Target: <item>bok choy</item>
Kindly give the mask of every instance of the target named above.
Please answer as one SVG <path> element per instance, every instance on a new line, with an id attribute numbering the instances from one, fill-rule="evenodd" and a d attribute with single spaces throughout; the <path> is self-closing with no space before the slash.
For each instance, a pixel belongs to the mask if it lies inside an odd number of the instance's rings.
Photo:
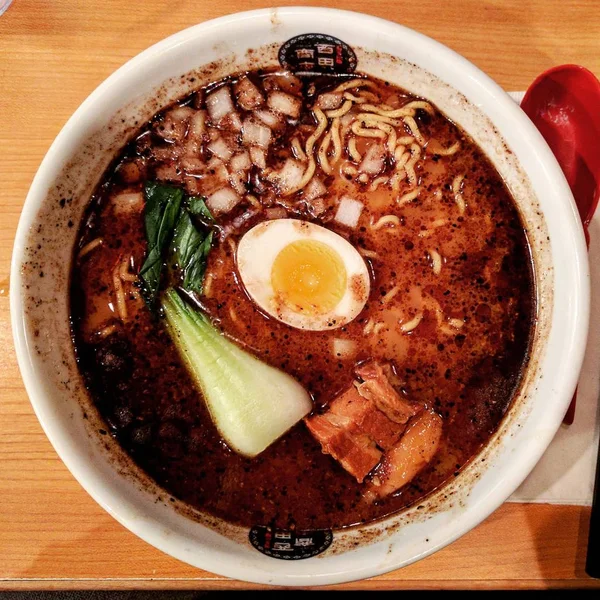
<path id="1" fill-rule="evenodd" d="M 177 268 L 181 286 L 186 291 L 202 294 L 205 269 L 213 238 L 213 231 L 206 231 L 213 225 L 214 220 L 202 197 L 186 196 L 182 188 L 149 181 L 144 185 L 145 203 L 145 212 L 144 216 L 146 236 L 148 247 L 146 259 L 140 270 L 139 276 L 141 281 L 144 298 L 151 309 L 155 306 L 165 269 L 165 263 L 169 261 L 171 268 Z"/>
<path id="2" fill-rule="evenodd" d="M 281 371 L 262 362 L 230 341 L 215 328 L 206 316 L 185 303 L 174 289 L 168 289 L 162 297 L 161 304 L 165 315 L 169 333 L 195 381 L 202 391 L 213 420 L 223 438 L 232 449 L 248 457 L 256 456 L 286 432 L 312 410 L 312 402 L 308 393 L 295 379 Z"/>
<path id="3" fill-rule="evenodd" d="M 152 303 L 158 293 L 163 265 L 163 257 L 171 239 L 178 217 L 183 196 L 183 190 L 175 187 L 160 184 L 153 182 L 146 182 L 144 189 L 145 197 L 145 225 L 148 248 L 147 256 L 139 274 L 143 284 L 144 295 L 147 302 Z"/>
<path id="4" fill-rule="evenodd" d="M 181 288 L 201 294 L 203 290 L 203 283 L 206 266 L 207 258 L 211 248 L 213 232 L 209 232 L 205 237 L 194 224 L 187 210 L 182 210 L 176 225 L 171 246 L 172 250 L 172 259 L 179 268 L 182 275 Z"/>

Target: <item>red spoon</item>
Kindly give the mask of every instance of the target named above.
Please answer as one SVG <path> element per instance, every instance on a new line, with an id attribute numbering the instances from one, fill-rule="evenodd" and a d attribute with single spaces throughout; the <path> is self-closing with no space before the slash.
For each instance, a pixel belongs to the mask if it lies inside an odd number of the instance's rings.
<path id="1" fill-rule="evenodd" d="M 555 67 L 542 73 L 530 86 L 521 103 L 521 107 L 540 131 L 556 157 L 565 175 L 577 205 L 588 246 L 589 240 L 588 226 L 593 216 L 600 198 L 600 82 L 589 70 L 577 65 L 564 65 Z M 576 392 L 564 419 L 564 423 L 571 424 L 574 418 L 576 399 Z"/>
<path id="2" fill-rule="evenodd" d="M 564 65 L 546 71 L 533 82 L 520 105 L 542 134 L 555 155 L 566 176 L 578 208 L 589 248 L 588 227 L 600 198 L 600 83 L 592 73 L 578 65 Z M 586 573 L 592 577 L 600 578 L 600 446 L 599 451 L 590 521 L 586 565 Z M 576 393 L 563 422 L 571 424 L 574 418 Z"/>

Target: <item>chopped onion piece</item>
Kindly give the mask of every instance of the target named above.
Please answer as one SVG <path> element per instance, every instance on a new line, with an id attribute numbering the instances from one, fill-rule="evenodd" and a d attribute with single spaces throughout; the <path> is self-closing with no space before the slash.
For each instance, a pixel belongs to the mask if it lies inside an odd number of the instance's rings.
<path id="1" fill-rule="evenodd" d="M 198 175 L 204 172 L 206 168 L 206 165 L 201 159 L 193 157 L 183 157 L 181 160 L 181 164 L 185 172 L 188 174 Z"/>
<path id="2" fill-rule="evenodd" d="M 137 212 L 141 212 L 144 207 L 144 198 L 142 192 L 137 192 L 135 193 L 122 193 L 111 198 L 111 204 L 115 215 L 125 215 Z"/>
<path id="3" fill-rule="evenodd" d="M 344 138 L 346 133 L 350 127 L 355 118 L 355 114 L 348 112 L 340 118 L 340 133 L 342 138 Z"/>
<path id="4" fill-rule="evenodd" d="M 334 357 L 338 358 L 347 359 L 353 358 L 355 356 L 357 349 L 357 345 L 354 340 L 350 340 L 339 338 L 334 338 L 332 341 L 332 349 Z"/>
<path id="5" fill-rule="evenodd" d="M 320 218 L 327 209 L 327 205 L 326 201 L 322 198 L 316 198 L 308 203 L 307 201 L 307 206 L 309 214 L 314 218 Z"/>
<path id="6" fill-rule="evenodd" d="M 207 147 L 211 153 L 224 161 L 228 161 L 233 155 L 233 151 L 229 145 L 222 138 L 218 138 L 207 145 Z"/>
<path id="7" fill-rule="evenodd" d="M 206 203 L 209 209 L 213 215 L 229 212 L 240 202 L 241 198 L 233 189 L 228 187 L 226 188 L 222 188 L 208 197 Z"/>
<path id="8" fill-rule="evenodd" d="M 344 96 L 340 93 L 332 93 L 330 92 L 321 94 L 317 99 L 317 106 L 323 110 L 327 110 L 339 108 L 341 104 Z"/>
<path id="9" fill-rule="evenodd" d="M 375 175 L 379 173 L 383 170 L 386 153 L 385 146 L 375 143 L 368 147 L 361 163 L 358 169 L 361 173 L 366 173 L 371 175 Z"/>
<path id="10" fill-rule="evenodd" d="M 185 138 L 187 127 L 186 121 L 194 112 L 190 107 L 177 107 L 165 113 L 163 120 L 155 123 L 153 127 L 156 134 L 168 142 L 179 142 Z"/>
<path id="11" fill-rule="evenodd" d="M 241 131 L 242 123 L 239 114 L 236 112 L 232 112 L 224 118 L 223 123 L 227 128 L 232 129 L 236 131 Z"/>
<path id="12" fill-rule="evenodd" d="M 299 161 L 288 158 L 280 170 L 272 172 L 268 177 L 269 180 L 273 182 L 279 187 L 280 191 L 284 193 L 297 187 L 301 183 L 305 168 Z"/>
<path id="13" fill-rule="evenodd" d="M 282 126 L 284 123 L 281 116 L 277 114 L 270 110 L 264 109 L 255 111 L 255 116 L 266 125 L 271 129 L 275 129 Z"/>
<path id="14" fill-rule="evenodd" d="M 207 164 L 206 169 L 212 176 L 221 181 L 225 182 L 229 178 L 229 173 L 227 169 L 221 160 L 214 155 Z"/>
<path id="15" fill-rule="evenodd" d="M 230 167 L 232 171 L 245 171 L 249 169 L 252 165 L 248 152 L 244 150 L 231 158 L 230 163 Z"/>
<path id="16" fill-rule="evenodd" d="M 251 160 L 253 164 L 262 169 L 266 169 L 266 154 L 264 150 L 260 148 L 256 147 L 251 147 L 249 151 Z"/>
<path id="17" fill-rule="evenodd" d="M 385 103 L 393 109 L 401 108 L 400 107 L 402 102 L 400 97 L 398 94 L 394 93 L 386 98 Z"/>
<path id="18" fill-rule="evenodd" d="M 242 228 L 249 221 L 255 216 L 260 213 L 260 209 L 254 208 L 256 207 L 251 207 L 243 213 L 235 217 L 232 221 L 231 225 L 233 230 Z"/>
<path id="19" fill-rule="evenodd" d="M 189 126 L 188 137 L 198 138 L 202 136 L 206 131 L 206 111 L 200 110 L 194 113 L 190 120 Z"/>
<path id="20" fill-rule="evenodd" d="M 232 171 L 230 178 L 230 182 L 232 186 L 239 194 L 244 195 L 247 191 L 246 187 L 247 177 L 247 173 L 243 171 Z"/>
<path id="21" fill-rule="evenodd" d="M 206 98 L 206 104 L 211 121 L 217 123 L 228 114 L 234 112 L 235 108 L 232 100 L 228 86 L 224 86 L 209 94 Z"/>
<path id="22" fill-rule="evenodd" d="M 183 146 L 178 144 L 171 143 L 165 146 L 153 146 L 151 149 L 151 153 L 154 158 L 159 161 L 170 161 L 178 159 L 182 155 Z"/>
<path id="23" fill-rule="evenodd" d="M 248 118 L 244 120 L 242 131 L 242 140 L 245 145 L 255 145 L 266 149 L 269 145 L 271 140 L 271 131 L 269 128 L 259 124 Z"/>
<path id="24" fill-rule="evenodd" d="M 234 87 L 234 92 L 236 96 L 238 105 L 245 110 L 253 110 L 264 103 L 264 97 L 258 88 L 246 77 L 243 77 L 237 81 Z"/>
<path id="25" fill-rule="evenodd" d="M 190 195 L 194 196 L 199 195 L 203 195 L 203 187 L 201 184 L 201 179 L 198 178 L 192 175 L 185 177 L 184 181 L 186 192 Z"/>
<path id="26" fill-rule="evenodd" d="M 132 160 L 127 160 L 121 163 L 118 167 L 117 172 L 120 179 L 129 184 L 136 183 L 144 178 L 145 168 L 143 161 L 140 159 L 136 159 Z"/>
<path id="27" fill-rule="evenodd" d="M 156 178 L 161 181 L 181 181 L 183 178 L 183 173 L 176 167 L 170 163 L 163 163 L 156 166 L 155 171 Z"/>
<path id="28" fill-rule="evenodd" d="M 327 188 L 319 178 L 313 177 L 309 182 L 304 189 L 303 195 L 303 199 L 308 202 L 325 195 L 327 192 Z"/>
<path id="29" fill-rule="evenodd" d="M 179 121 L 184 121 L 188 119 L 194 115 L 195 111 L 188 106 L 178 106 L 168 111 L 165 116 L 174 120 Z"/>
<path id="30" fill-rule="evenodd" d="M 271 220 L 282 219 L 287 218 L 287 213 L 286 209 L 280 206 L 275 207 L 265 209 L 265 215 L 266 219 Z"/>
<path id="31" fill-rule="evenodd" d="M 335 215 L 334 220 L 341 224 L 345 225 L 352 228 L 356 227 L 361 214 L 364 207 L 362 203 L 349 197 L 342 197 Z"/>
<path id="32" fill-rule="evenodd" d="M 269 91 L 278 90 L 282 90 L 292 94 L 301 92 L 302 86 L 302 82 L 290 72 L 271 75 L 263 79 L 262 84 L 265 90 Z"/>
<path id="33" fill-rule="evenodd" d="M 267 103 L 270 108 L 278 112 L 297 119 L 299 117 L 302 104 L 300 99 L 284 92 L 278 91 L 274 91 L 268 96 Z"/>

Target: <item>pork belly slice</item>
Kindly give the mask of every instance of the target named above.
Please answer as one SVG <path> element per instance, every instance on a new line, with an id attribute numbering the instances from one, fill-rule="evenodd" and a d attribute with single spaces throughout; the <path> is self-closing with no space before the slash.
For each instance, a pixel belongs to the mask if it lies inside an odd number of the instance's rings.
<path id="1" fill-rule="evenodd" d="M 404 428 L 391 420 L 370 400 L 361 395 L 354 385 L 338 397 L 330 404 L 328 412 L 336 417 L 338 421 L 344 423 L 351 432 L 366 434 L 377 446 L 383 450 L 391 448 L 403 432 Z"/>
<path id="2" fill-rule="evenodd" d="M 358 370 L 361 381 L 355 381 L 352 386 L 332 401 L 324 414 L 313 416 L 305 419 L 306 424 L 313 435 L 321 444 L 323 452 L 332 455 L 360 484 L 366 476 L 380 461 L 384 452 L 396 444 L 404 431 L 406 422 L 410 416 L 418 413 L 423 408 L 402 398 L 389 383 L 381 366 L 376 363 L 369 363 Z M 374 398 L 377 393 L 383 394 L 383 398 Z"/>
<path id="3" fill-rule="evenodd" d="M 332 456 L 340 463 L 342 467 L 356 478 L 358 482 L 362 482 L 366 476 L 381 460 L 382 453 L 367 435 L 353 432 L 337 419 L 335 415 L 325 414 L 317 415 L 305 420 L 307 426 L 315 438 L 320 442 L 323 452 Z"/>
<path id="4" fill-rule="evenodd" d="M 437 451 L 442 434 L 442 418 L 432 411 L 426 410 L 410 421 L 403 436 L 395 446 L 385 453 L 381 462 L 368 482 L 364 495 L 367 500 L 372 501 L 382 498 L 398 490 L 412 480 L 432 459 Z"/>
<path id="5" fill-rule="evenodd" d="M 381 412 L 382 412 L 392 421 L 399 424 L 405 424 L 410 418 L 414 416 L 422 410 L 422 406 L 416 403 L 407 400 L 401 397 L 391 385 L 382 367 L 379 363 L 372 361 L 362 365 L 356 369 L 357 375 L 362 379 L 362 383 L 355 384 L 359 394 L 365 398 L 372 401 Z"/>

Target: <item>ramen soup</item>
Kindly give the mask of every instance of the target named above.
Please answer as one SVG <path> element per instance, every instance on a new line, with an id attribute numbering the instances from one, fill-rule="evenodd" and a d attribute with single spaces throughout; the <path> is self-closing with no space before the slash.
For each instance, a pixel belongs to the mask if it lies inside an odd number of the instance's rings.
<path id="1" fill-rule="evenodd" d="M 286 72 L 255 71 L 215 82 L 158 113 L 120 153 L 96 190 L 81 230 L 72 273 L 72 322 L 79 365 L 108 431 L 147 474 L 172 496 L 203 512 L 243 526 L 295 523 L 298 528 L 340 528 L 379 520 L 418 501 L 457 475 L 490 438 L 510 406 L 528 359 L 534 311 L 531 259 L 522 222 L 510 194 L 496 170 L 470 138 L 429 103 L 387 83 L 359 75 L 346 79 L 319 77 L 299 79 Z"/>

